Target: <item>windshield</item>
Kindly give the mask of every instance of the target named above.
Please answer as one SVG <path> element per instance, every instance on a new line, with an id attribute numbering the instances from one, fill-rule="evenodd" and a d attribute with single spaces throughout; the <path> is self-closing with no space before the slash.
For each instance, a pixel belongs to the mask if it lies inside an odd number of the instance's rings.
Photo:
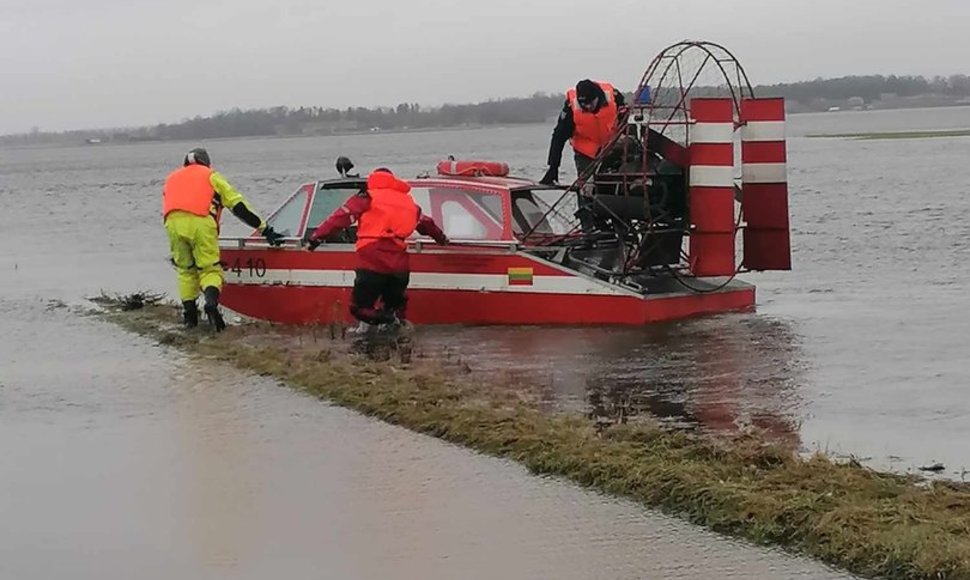
<path id="1" fill-rule="evenodd" d="M 302 220 L 309 192 L 312 192 L 314 184 L 307 184 L 303 186 L 269 218 L 267 220 L 267 225 L 271 226 L 275 231 L 287 237 L 299 237 L 301 233 Z"/>
<path id="2" fill-rule="evenodd" d="M 307 230 L 311 233 L 315 229 L 349 198 L 358 193 L 359 187 L 346 186 L 337 188 L 319 188 L 314 196 L 312 205 L 307 222 Z"/>
<path id="3" fill-rule="evenodd" d="M 449 238 L 457 240 L 503 240 L 505 235 L 505 221 L 503 215 L 503 198 L 501 193 L 487 193 L 454 188 L 414 187 L 411 192 L 415 201 L 421 208 L 423 214 L 432 217 Z"/>
<path id="4" fill-rule="evenodd" d="M 576 200 L 576 195 L 572 193 L 564 194 L 563 190 L 538 190 L 536 191 L 517 191 L 513 193 L 513 227 L 516 234 L 521 236 L 526 234 L 565 235 L 576 229 L 578 222 L 574 215 L 577 209 Z"/>
<path id="5" fill-rule="evenodd" d="M 456 188 L 414 187 L 411 191 L 412 197 L 421 209 L 423 215 L 430 216 L 449 238 L 456 240 L 471 240 L 496 241 L 508 239 L 503 203 L 505 192 L 480 192 Z M 294 197 L 286 202 L 268 222 L 275 229 L 287 236 L 307 236 L 350 197 L 358 193 L 360 187 L 355 184 L 341 184 L 336 187 L 319 187 L 313 195 L 306 221 L 305 231 L 301 230 L 301 223 L 308 198 L 308 189 L 301 188 Z M 336 242 L 353 242 L 355 224 Z M 535 215 L 538 209 L 529 208 L 530 215 Z M 311 192 L 315 184 L 308 184 L 308 188 Z M 412 237 L 422 237 L 415 232 Z"/>

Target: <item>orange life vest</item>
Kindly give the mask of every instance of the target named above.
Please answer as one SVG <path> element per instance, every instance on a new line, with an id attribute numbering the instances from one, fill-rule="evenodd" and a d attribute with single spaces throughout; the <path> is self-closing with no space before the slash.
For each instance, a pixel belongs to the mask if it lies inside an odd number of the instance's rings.
<path id="1" fill-rule="evenodd" d="M 607 141 L 615 126 L 618 114 L 618 110 L 614 95 L 614 88 L 611 84 L 604 82 L 597 82 L 606 95 L 606 101 L 596 113 L 584 111 L 580 106 L 576 97 L 576 89 L 572 88 L 567 91 L 567 101 L 570 105 L 572 110 L 574 123 L 574 132 L 570 141 L 574 151 L 591 158 L 595 158 L 601 148 Z"/>
<path id="2" fill-rule="evenodd" d="M 192 164 L 172 172 L 167 178 L 163 190 L 163 218 L 173 211 L 182 211 L 200 216 L 213 215 L 213 200 L 216 194 L 210 182 L 210 177 L 213 171 L 212 169 L 203 165 Z"/>
<path id="3" fill-rule="evenodd" d="M 406 249 L 406 240 L 416 229 L 419 218 L 419 209 L 410 194 L 411 187 L 405 182 L 386 172 L 374 172 L 367 179 L 367 190 L 371 200 L 369 209 L 360 216 L 358 225 L 356 246 L 357 250 L 383 239 L 393 240 L 401 249 Z"/>

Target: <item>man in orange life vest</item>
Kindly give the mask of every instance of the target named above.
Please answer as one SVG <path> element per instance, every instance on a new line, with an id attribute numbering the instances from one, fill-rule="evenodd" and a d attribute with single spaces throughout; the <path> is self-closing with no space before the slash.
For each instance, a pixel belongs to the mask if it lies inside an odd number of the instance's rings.
<path id="1" fill-rule="evenodd" d="M 573 148 L 577 174 L 587 169 L 608 139 L 616 124 L 619 109 L 626 105 L 622 93 L 606 82 L 594 82 L 587 79 L 581 81 L 566 93 L 566 100 L 553 133 L 548 156 L 548 170 L 539 182 L 548 185 L 558 182 L 558 171 L 561 164 L 562 154 L 566 142 L 570 141 Z"/>
<path id="2" fill-rule="evenodd" d="M 313 251 L 327 238 L 337 232 L 351 226 L 356 219 L 358 225 L 356 246 L 357 254 L 356 276 L 352 293 L 350 310 L 353 316 L 363 323 L 375 325 L 386 324 L 402 324 L 405 319 L 410 266 L 406 240 L 414 231 L 433 238 L 439 245 L 447 244 L 449 240 L 430 217 L 422 215 L 419 207 L 410 195 L 410 186 L 392 174 L 388 169 L 378 168 L 367 177 L 366 188 L 350 198 L 317 227 L 309 239 L 308 250 Z M 380 297 L 384 308 L 376 309 L 376 303 Z"/>
<path id="3" fill-rule="evenodd" d="M 607 141 L 617 122 L 619 109 L 626 105 L 622 93 L 606 82 L 594 82 L 586 78 L 567 92 L 565 102 L 552 136 L 548 157 L 548 169 L 540 181 L 541 184 L 552 185 L 558 181 L 563 150 L 566 142 L 571 141 L 577 174 L 581 174 L 592 164 L 600 149 Z M 579 199 L 579 215 L 584 231 L 588 233 L 592 228 L 592 218 L 589 212 L 587 200 L 580 194 Z"/>
<path id="4" fill-rule="evenodd" d="M 218 302 L 223 279 L 218 242 L 219 223 L 223 207 L 228 208 L 240 220 L 261 232 L 271 245 L 280 245 L 283 236 L 277 233 L 249 209 L 247 200 L 220 174 L 212 169 L 209 155 L 205 149 L 195 148 L 185 156 L 182 168 L 171 173 L 166 179 L 163 190 L 163 222 L 169 237 L 172 261 L 178 271 L 178 288 L 183 307 L 183 320 L 187 328 L 198 325 L 198 310 L 196 301 L 200 293 L 204 294 L 205 303 L 204 310 L 210 324 L 219 332 L 226 327 L 218 308 Z"/>

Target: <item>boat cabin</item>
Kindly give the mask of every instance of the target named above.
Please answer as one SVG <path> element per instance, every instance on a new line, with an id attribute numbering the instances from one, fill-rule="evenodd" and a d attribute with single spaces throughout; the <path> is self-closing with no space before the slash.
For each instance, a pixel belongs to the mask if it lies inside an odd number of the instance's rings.
<path id="1" fill-rule="evenodd" d="M 430 216 L 453 242 L 479 244 L 498 243 L 502 244 L 519 243 L 528 235 L 530 240 L 540 239 L 544 236 L 568 236 L 574 228 L 572 217 L 551 209 L 564 193 L 563 188 L 538 185 L 530 181 L 504 177 L 435 177 L 407 179 L 412 188 L 411 194 L 423 214 Z M 350 197 L 365 187 L 364 178 L 340 178 L 303 184 L 267 219 L 267 223 L 291 241 L 298 244 L 307 240 L 313 231 Z M 356 225 L 329 238 L 328 243 L 351 243 L 355 241 Z M 413 240 L 419 244 L 430 239 L 414 233 Z"/>

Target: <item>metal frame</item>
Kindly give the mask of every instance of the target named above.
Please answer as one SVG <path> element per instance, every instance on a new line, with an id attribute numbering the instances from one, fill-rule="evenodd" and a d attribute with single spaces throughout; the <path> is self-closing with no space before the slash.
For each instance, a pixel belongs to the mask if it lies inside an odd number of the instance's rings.
<path id="1" fill-rule="evenodd" d="M 597 175 L 606 158 L 619 146 L 623 147 L 623 159 L 628 157 L 627 143 L 620 143 L 629 133 L 631 124 L 635 126 L 641 148 L 638 171 L 608 173 L 609 177 L 617 179 L 617 187 L 627 195 L 636 183 L 650 179 L 649 168 L 653 153 L 647 145 L 648 138 L 653 132 L 685 148 L 689 145 L 690 128 L 693 124 L 688 107 L 693 92 L 700 88 L 697 84 L 702 75 L 713 67 L 724 81 L 715 87 L 725 87 L 734 104 L 736 124 L 738 128 L 742 100 L 754 96 L 753 88 L 743 67 L 729 50 L 717 43 L 698 41 L 682 41 L 666 48 L 653 59 L 641 78 L 631 103 L 619 115 L 616 127 L 590 167 L 579 175 L 552 207 L 543 216 L 543 220 L 565 201 L 567 195 L 581 191 L 585 184 Z M 707 292 L 712 290 L 692 286 L 686 281 L 690 271 L 689 258 L 681 246 L 681 264 L 650 268 L 646 271 L 634 267 L 641 256 L 659 247 L 660 239 L 656 234 L 681 233 L 689 239 L 691 229 L 688 218 L 684 228 L 663 226 L 669 215 L 648 215 L 634 224 L 621 218 L 600 204 L 612 215 L 614 223 L 621 223 L 625 231 L 617 233 L 617 241 L 625 252 L 621 271 L 611 271 L 610 275 L 626 278 L 654 273 L 672 276 L 693 292 Z M 676 125 L 684 127 L 683 143 L 668 135 L 668 130 Z M 648 104 L 640 103 L 641 96 L 648 88 L 654 91 Z M 686 60 L 691 55 L 697 55 L 699 63 L 690 69 Z M 632 238 L 640 241 L 631 251 L 626 241 Z M 664 98 L 676 90 L 674 103 L 668 103 Z M 565 242 L 571 235 L 550 241 L 552 245 Z M 741 231 L 742 216 L 738 216 L 735 231 Z M 522 237 L 527 240 L 534 232 L 534 227 Z M 684 180 L 689 179 L 688 167 L 684 167 Z M 647 213 L 651 211 L 650 203 L 644 203 Z M 689 189 L 686 182 L 683 189 L 689 197 Z M 652 238 L 657 243 L 647 245 Z M 743 270 L 739 267 L 735 275 Z"/>
<path id="2" fill-rule="evenodd" d="M 427 252 L 429 248 L 445 251 L 461 248 L 474 248 L 508 250 L 514 253 L 522 249 L 522 245 L 517 241 L 497 240 L 450 240 L 449 246 L 440 246 L 432 241 L 421 238 L 408 240 L 408 245 L 417 253 Z M 265 249 L 269 250 L 286 249 L 298 249 L 307 245 L 302 238 L 289 237 L 281 239 L 283 243 L 280 247 L 271 246 L 263 237 L 219 237 L 219 249 Z M 317 251 L 354 251 L 354 244 L 348 243 L 330 243 L 320 245 Z"/>

